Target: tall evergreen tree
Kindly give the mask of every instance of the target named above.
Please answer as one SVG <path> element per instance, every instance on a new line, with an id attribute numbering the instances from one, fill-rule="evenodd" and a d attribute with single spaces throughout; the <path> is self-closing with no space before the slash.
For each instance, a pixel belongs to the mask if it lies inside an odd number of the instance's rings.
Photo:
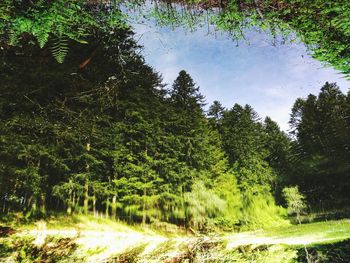
<path id="1" fill-rule="evenodd" d="M 312 204 L 318 204 L 321 200 L 321 205 L 335 205 L 339 199 L 339 205 L 343 205 L 347 199 L 345 193 L 349 187 L 349 177 L 348 177 L 350 153 L 348 144 L 350 131 L 347 112 L 348 102 L 347 96 L 340 91 L 336 84 L 326 83 L 322 88 L 318 96 L 310 95 L 304 100 L 299 98 L 293 106 L 291 120 L 291 124 L 294 129 L 296 140 L 293 145 L 294 176 L 293 183 L 299 182 L 302 191 L 307 191 L 305 192 Z"/>

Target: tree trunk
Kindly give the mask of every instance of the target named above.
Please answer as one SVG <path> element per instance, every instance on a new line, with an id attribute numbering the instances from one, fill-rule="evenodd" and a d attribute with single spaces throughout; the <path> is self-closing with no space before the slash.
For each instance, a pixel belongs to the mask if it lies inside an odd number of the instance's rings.
<path id="1" fill-rule="evenodd" d="M 81 202 L 82 196 L 76 195 L 76 201 L 75 202 L 76 206 L 75 207 L 78 208 L 77 210 L 80 214 L 82 210 L 81 209 L 79 205 L 81 204 Z M 74 210 L 74 206 L 73 209 Z"/>
<path id="2" fill-rule="evenodd" d="M 297 220 L 300 225 L 301 225 L 300 215 L 301 214 L 297 213 Z"/>
<path id="3" fill-rule="evenodd" d="M 84 214 L 88 214 L 89 196 L 89 189 L 88 180 L 86 180 L 84 188 L 84 199 L 83 204 Z"/>
<path id="4" fill-rule="evenodd" d="M 146 190 L 146 188 L 144 188 L 143 195 L 143 202 L 142 217 L 142 225 L 145 225 L 146 223 L 146 193 L 147 195 Z"/>
<path id="5" fill-rule="evenodd" d="M 95 217 L 99 215 L 96 214 L 96 195 L 94 191 L 93 198 L 93 213 Z"/>
<path id="6" fill-rule="evenodd" d="M 38 198 L 34 197 L 32 199 L 31 207 L 31 211 L 34 212 L 37 210 L 37 199 Z"/>
<path id="7" fill-rule="evenodd" d="M 26 206 L 27 200 L 27 192 L 25 192 L 24 198 L 22 204 L 22 205 L 25 209 Z"/>
<path id="8" fill-rule="evenodd" d="M 117 196 L 115 194 L 112 199 L 112 218 L 115 219 L 116 217 L 116 207 L 117 209 L 116 200 Z"/>
<path id="9" fill-rule="evenodd" d="M 87 171 L 85 184 L 84 189 L 85 187 L 84 195 L 84 199 L 83 204 L 84 208 L 84 214 L 88 214 L 89 204 L 89 180 L 88 178 L 89 174 L 90 166 L 87 162 L 86 164 L 86 171 Z M 88 153 L 89 152 L 91 147 L 91 145 L 89 141 L 86 145 L 86 149 Z"/>
<path id="10" fill-rule="evenodd" d="M 70 215 L 72 214 L 72 207 L 70 203 L 70 199 L 67 206 L 67 214 Z"/>
<path id="11" fill-rule="evenodd" d="M 72 201 L 71 205 L 72 209 L 72 212 L 73 214 L 77 203 L 76 193 L 74 190 L 72 196 Z"/>
<path id="12" fill-rule="evenodd" d="M 68 196 L 70 197 L 68 197 L 67 210 L 67 214 L 70 215 L 71 215 L 72 211 L 72 207 L 74 200 L 74 196 L 72 195 L 72 191 L 73 191 L 71 187 L 69 190 Z M 69 182 L 70 185 L 72 185 L 72 179 L 70 179 Z"/>
<path id="13" fill-rule="evenodd" d="M 110 207 L 109 197 L 107 197 L 106 202 L 106 206 L 105 215 L 107 219 L 109 216 L 109 205 Z"/>
<path id="14" fill-rule="evenodd" d="M 41 213 L 45 215 L 46 213 L 46 196 L 43 192 L 41 195 L 41 202 L 40 209 Z"/>

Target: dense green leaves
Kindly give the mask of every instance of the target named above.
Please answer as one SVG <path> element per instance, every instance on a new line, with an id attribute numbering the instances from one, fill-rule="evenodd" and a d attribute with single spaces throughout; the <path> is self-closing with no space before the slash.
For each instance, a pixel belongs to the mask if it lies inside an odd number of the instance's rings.
<path id="1" fill-rule="evenodd" d="M 288 211 L 289 214 L 294 214 L 294 212 L 297 216 L 297 219 L 301 225 L 300 216 L 300 214 L 305 210 L 306 206 L 305 202 L 305 198 L 299 191 L 298 186 L 293 186 L 295 187 L 287 187 L 283 189 L 283 194 L 285 199 L 286 199 Z"/>
<path id="2" fill-rule="evenodd" d="M 2 46 L 24 46 L 38 44 L 40 48 L 44 48 L 49 45 L 53 56 L 59 63 L 63 63 L 69 49 L 68 42 L 73 41 L 77 43 L 86 44 L 89 36 L 93 35 L 96 30 L 104 32 L 107 36 L 112 31 L 119 28 L 125 27 L 125 18 L 117 8 L 112 9 L 104 4 L 90 3 L 84 0 L 30 1 L 3 1 L 0 5 L 0 36 L 1 34 L 0 42 Z"/>
<path id="3" fill-rule="evenodd" d="M 282 188 L 287 185 L 299 185 L 313 205 L 319 201 L 342 205 L 346 204 L 349 187 L 349 95 L 342 94 L 335 84 L 326 83 L 318 97 L 311 94 L 307 99 L 298 99 L 292 110 L 293 141 L 268 116 L 263 122 L 250 105 L 235 105 L 227 110 L 217 101 L 210 107 L 207 117 L 204 112 L 204 97 L 188 72 L 181 71 L 171 87 L 166 89 L 159 74 L 146 65 L 129 30 L 121 26 L 122 13 L 105 5 L 81 6 L 81 2 L 52 2 L 46 11 L 44 2 L 26 3 L 26 8 L 12 7 L 9 0 L 1 8 L 5 15 L 0 17 L 7 23 L 0 29 L 6 34 L 0 58 L 1 85 L 0 112 L 0 199 L 2 212 L 23 211 L 30 215 L 48 210 L 100 214 L 133 222 L 149 223 L 165 221 L 203 230 L 216 226 L 232 229 L 240 227 L 266 227 L 285 222 L 280 218 L 286 213 L 275 201 L 282 203 Z M 58 16 L 54 23 L 44 22 L 34 13 Z M 17 32 L 12 33 L 10 19 L 17 18 Z M 82 17 L 66 18 L 66 14 L 78 16 L 80 11 L 84 13 Z M 62 18 L 58 15 L 65 9 L 70 9 Z M 80 28 L 72 26 L 83 22 L 88 19 Z M 262 14 L 269 8 L 259 7 Z M 232 20 L 240 18 L 228 13 Z M 250 6 L 243 6 L 243 11 L 249 10 Z M 234 12 L 240 11 L 232 4 Z"/>
<path id="4" fill-rule="evenodd" d="M 310 95 L 305 99 L 297 99 L 292 110 L 291 123 L 297 140 L 293 145 L 293 154 L 292 158 L 294 169 L 294 173 L 292 181 L 294 183 L 298 182 L 302 190 L 310 193 L 309 199 L 314 203 L 320 203 L 324 206 L 327 205 L 344 204 L 348 198 L 346 193 L 349 191 L 349 167 L 350 153 L 348 144 L 350 138 L 349 117 L 349 95 L 343 94 L 335 84 L 326 83 L 322 88 L 318 96 Z"/>
<path id="5" fill-rule="evenodd" d="M 228 230 L 248 221 L 242 217 L 242 200 L 257 193 L 270 194 L 271 171 L 263 156 L 253 154 L 253 150 L 248 148 L 245 156 L 234 160 L 242 153 L 237 146 L 246 144 L 241 140 L 252 139 L 248 147 L 263 148 L 265 142 L 259 144 L 260 132 L 263 128 L 250 107 L 235 106 L 236 111 L 226 111 L 217 103 L 212 119 L 206 117 L 203 110 L 203 97 L 191 76 L 182 70 L 169 91 L 165 89 L 160 77 L 137 54 L 137 46 L 126 29 L 113 32 L 113 39 L 99 32 L 86 44 L 73 44 L 62 66 L 50 58 L 46 51 L 35 45 L 21 50 L 27 54 L 38 54 L 29 58 L 11 56 L 20 48 L 16 47 L 2 50 L 1 65 L 2 69 L 1 128 L 1 204 L 4 211 L 46 212 L 47 207 L 56 211 L 64 210 L 68 213 L 99 213 L 133 222 L 151 223 L 161 220 L 202 229 L 216 225 L 224 225 Z M 23 65 L 26 69 L 20 78 L 16 78 Z M 256 128 L 252 133 L 250 127 Z"/>
<path id="6" fill-rule="evenodd" d="M 99 31 L 107 36 L 119 28 L 124 28 L 131 18 L 139 17 L 141 21 L 145 19 L 155 19 L 159 25 L 183 25 L 192 29 L 205 23 L 214 25 L 220 29 L 230 32 L 233 38 L 238 39 L 243 37 L 247 28 L 258 28 L 270 32 L 275 40 L 282 36 L 282 43 L 291 36 L 297 35 L 300 40 L 306 44 L 312 56 L 321 61 L 328 63 L 345 74 L 349 74 L 349 40 L 350 34 L 349 3 L 340 0 L 330 1 L 317 0 L 313 1 L 303 1 L 299 0 L 285 1 L 266 0 L 260 1 L 245 0 L 213 1 L 164 1 L 160 0 L 149 3 L 145 1 L 118 1 L 68 0 L 45 1 L 5 0 L 0 3 L 0 43 L 2 47 L 14 46 L 24 46 L 37 44 L 42 48 L 50 46 L 54 57 L 58 62 L 62 63 L 68 51 L 68 42 L 86 43 L 94 32 Z"/>

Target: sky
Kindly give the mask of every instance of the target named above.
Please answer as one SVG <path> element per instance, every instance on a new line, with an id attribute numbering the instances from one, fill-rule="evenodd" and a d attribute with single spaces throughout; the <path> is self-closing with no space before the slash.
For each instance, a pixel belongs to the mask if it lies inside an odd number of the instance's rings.
<path id="1" fill-rule="evenodd" d="M 144 24 L 134 24 L 137 42 L 144 46 L 142 53 L 147 63 L 162 75 L 164 82 L 171 86 L 180 70 L 185 70 L 189 73 L 200 88 L 200 92 L 206 97 L 207 109 L 214 100 L 220 101 L 224 107 L 231 108 L 235 103 L 251 105 L 263 119 L 268 115 L 279 124 L 284 131 L 288 131 L 289 127 L 288 123 L 292 106 L 296 98 L 304 98 L 310 93 L 317 94 L 322 86 L 326 81 L 337 82 L 343 92 L 347 92 L 350 87 L 350 82 L 345 79 L 343 75 L 313 59 L 307 53 L 306 47 L 301 43 L 290 43 L 282 45 L 273 45 L 271 38 L 267 33 L 252 31 L 247 32 L 246 40 L 236 43 L 227 34 L 216 32 L 212 29 L 203 28 L 193 32 L 181 28 L 173 29 L 165 27 L 162 28 Z"/>

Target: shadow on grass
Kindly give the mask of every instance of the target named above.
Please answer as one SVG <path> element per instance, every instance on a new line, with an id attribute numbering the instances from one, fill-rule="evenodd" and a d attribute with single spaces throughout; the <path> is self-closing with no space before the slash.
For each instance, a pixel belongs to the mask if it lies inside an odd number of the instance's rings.
<path id="1" fill-rule="evenodd" d="M 327 263 L 350 262 L 350 239 L 348 239 L 343 241 L 335 243 L 318 245 L 314 245 L 307 248 L 310 257 L 312 262 Z M 297 253 L 298 257 L 297 262 L 307 263 L 305 248 L 300 248 Z"/>

